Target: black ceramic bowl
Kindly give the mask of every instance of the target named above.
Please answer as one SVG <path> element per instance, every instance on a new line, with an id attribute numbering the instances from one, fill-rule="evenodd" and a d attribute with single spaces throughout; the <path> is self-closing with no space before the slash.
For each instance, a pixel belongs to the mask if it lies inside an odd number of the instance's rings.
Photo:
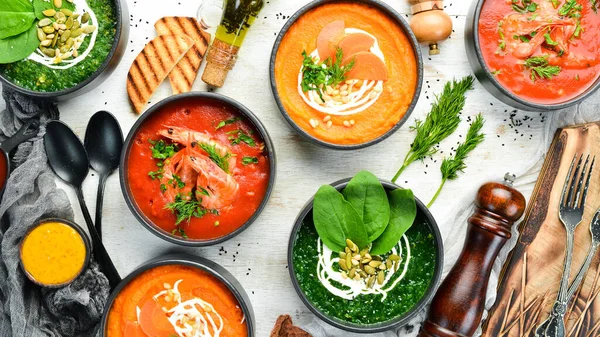
<path id="1" fill-rule="evenodd" d="M 529 111 L 538 111 L 559 110 L 577 104 L 591 95 L 600 87 L 600 77 L 586 90 L 578 96 L 562 103 L 550 104 L 541 104 L 528 101 L 514 94 L 507 89 L 496 79 L 491 70 L 487 65 L 480 48 L 479 29 L 478 25 L 483 5 L 486 0 L 478 0 L 473 2 L 469 11 L 467 18 L 465 30 L 465 41 L 467 56 L 472 69 L 477 78 L 486 90 L 502 102 L 518 109 Z"/>
<path id="2" fill-rule="evenodd" d="M 53 218 L 47 218 L 39 221 L 28 230 L 21 240 L 19 251 L 20 265 L 23 272 L 30 281 L 39 286 L 47 288 L 61 288 L 70 284 L 82 274 L 88 267 L 91 256 L 91 243 L 85 231 L 80 226 L 73 222 L 65 219 Z M 86 254 L 84 259 L 84 263 L 80 271 L 70 280 L 61 284 L 43 284 L 38 281 L 26 270 L 22 261 L 22 249 L 25 239 L 29 233 L 41 225 L 45 224 L 48 223 L 60 223 L 68 226 L 74 229 L 82 238 L 86 250 Z"/>
<path id="3" fill-rule="evenodd" d="M 417 209 L 417 219 L 424 219 L 435 239 L 436 257 L 436 262 L 434 274 L 428 288 L 422 298 L 407 312 L 401 316 L 395 318 L 385 322 L 368 325 L 361 325 L 344 321 L 340 319 L 328 316 L 315 307 L 307 297 L 303 291 L 297 278 L 293 261 L 293 255 L 298 233 L 306 217 L 312 215 L 314 197 L 308 201 L 296 219 L 290 238 L 288 248 L 288 268 L 295 290 L 302 301 L 309 309 L 314 314 L 322 320 L 331 325 L 337 328 L 351 332 L 357 333 L 370 334 L 386 331 L 404 326 L 422 310 L 432 299 L 440 281 L 443 268 L 443 241 L 438 227 L 434 218 L 427 208 L 419 199 L 415 197 Z M 330 184 L 340 191 L 346 187 L 351 178 L 347 178 Z M 394 190 L 401 187 L 390 182 L 381 180 L 381 182 L 386 190 Z"/>
<path id="4" fill-rule="evenodd" d="M 140 117 L 131 129 L 125 141 L 123 150 L 121 157 L 119 169 L 121 189 L 128 207 L 141 224 L 151 232 L 164 240 L 180 245 L 197 247 L 214 245 L 230 239 L 239 234 L 250 226 L 258 217 L 265 207 L 272 193 L 275 184 L 276 174 L 276 162 L 275 149 L 271 139 L 266 129 L 260 120 L 247 108 L 235 100 L 219 94 L 204 92 L 192 92 L 178 95 L 172 96 L 161 101 L 151 107 Z M 247 222 L 239 228 L 225 236 L 214 239 L 206 240 L 198 240 L 186 239 L 179 236 L 175 236 L 157 226 L 144 214 L 136 203 L 129 188 L 127 171 L 130 151 L 136 136 L 140 128 L 148 118 L 152 116 L 166 106 L 190 98 L 199 98 L 218 101 L 223 104 L 227 105 L 236 110 L 250 122 L 256 128 L 264 142 L 266 151 L 269 158 L 270 172 L 268 187 L 264 198 L 257 210 Z"/>
<path id="5" fill-rule="evenodd" d="M 111 75 L 119 63 L 126 49 L 129 36 L 129 15 L 126 0 L 112 0 L 115 6 L 117 23 L 116 32 L 116 38 L 113 42 L 112 48 L 106 58 L 94 73 L 85 80 L 74 87 L 54 92 L 40 92 L 21 87 L 15 84 L 0 73 L 0 80 L 3 86 L 7 86 L 13 90 L 32 97 L 54 101 L 60 101 L 70 99 L 95 89 Z"/>
<path id="6" fill-rule="evenodd" d="M 270 62 L 270 84 L 273 95 L 282 115 L 292 128 L 307 140 L 315 144 L 325 147 L 337 150 L 353 150 L 368 147 L 376 144 L 386 139 L 398 130 L 409 118 L 416 105 L 420 95 L 423 79 L 423 62 L 421 48 L 414 34 L 410 28 L 404 17 L 382 1 L 376 0 L 315 0 L 297 11 L 286 23 L 280 32 L 275 42 L 272 52 Z M 302 16 L 309 11 L 319 6 L 337 2 L 355 2 L 363 3 L 378 9 L 393 19 L 406 35 L 410 41 L 417 63 L 417 82 L 415 90 L 415 94 L 404 116 L 392 128 L 382 135 L 374 139 L 364 143 L 351 145 L 341 145 L 328 142 L 319 139 L 309 134 L 297 124 L 289 115 L 282 103 L 277 89 L 275 75 L 275 64 L 277 55 L 281 42 L 292 25 Z"/>
<path id="7" fill-rule="evenodd" d="M 245 291 L 239 281 L 224 268 L 217 264 L 204 258 L 182 254 L 174 254 L 153 259 L 143 264 L 132 272 L 125 278 L 121 282 L 112 292 L 108 299 L 104 312 L 100 327 L 103 337 L 107 336 L 108 315 L 115 299 L 125 286 L 142 273 L 156 267 L 170 265 L 179 265 L 197 268 L 210 274 L 223 283 L 231 292 L 235 297 L 238 302 L 240 307 L 244 314 L 248 330 L 248 337 L 256 337 L 255 330 L 256 326 L 254 313 L 250 299 Z"/>

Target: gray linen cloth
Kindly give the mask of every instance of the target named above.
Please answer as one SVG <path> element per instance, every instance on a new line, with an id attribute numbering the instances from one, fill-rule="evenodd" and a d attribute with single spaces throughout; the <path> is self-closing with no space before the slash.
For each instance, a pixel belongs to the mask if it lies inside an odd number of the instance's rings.
<path id="1" fill-rule="evenodd" d="M 41 288 L 31 283 L 25 276 L 19 264 L 19 242 L 29 228 L 40 219 L 54 217 L 73 220 L 73 210 L 65 192 L 57 188 L 54 174 L 48 165 L 43 143 L 44 127 L 50 120 L 59 118 L 58 111 L 52 103 L 35 100 L 4 88 L 3 97 L 6 103 L 6 109 L 0 113 L 0 142 L 13 135 L 27 119 L 40 118 L 41 125 L 38 135 L 31 140 L 20 145 L 14 154 L 12 161 L 13 170 L 8 181 L 0 207 L 0 217 L 4 221 L 0 233 L 0 337 L 37 337 L 46 336 L 79 337 L 96 335 L 109 292 L 108 281 L 98 268 L 95 262 L 91 263 L 90 268 L 70 285 L 60 289 Z"/>

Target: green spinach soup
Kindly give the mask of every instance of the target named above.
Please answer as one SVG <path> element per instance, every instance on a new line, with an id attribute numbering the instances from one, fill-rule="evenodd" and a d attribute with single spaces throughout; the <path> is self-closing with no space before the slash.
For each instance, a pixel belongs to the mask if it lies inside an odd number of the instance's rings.
<path id="1" fill-rule="evenodd" d="M 40 92 L 54 92 L 68 89 L 76 86 L 86 80 L 99 69 L 109 55 L 116 37 L 117 25 L 117 12 L 113 0 L 85 0 L 63 1 L 33 0 L 30 8 L 24 5 L 23 10 L 31 10 L 35 15 L 35 19 L 28 31 L 0 42 L 0 47 L 4 44 L 14 43 L 16 47 L 22 49 L 31 48 L 29 55 L 16 61 L 10 59 L 0 62 L 0 72 L 3 77 L 20 87 Z M 33 44 L 29 43 L 33 39 Z"/>
<path id="2" fill-rule="evenodd" d="M 400 241 L 391 252 L 382 255 L 380 261 L 387 262 L 390 272 L 384 286 L 377 291 L 377 282 L 366 289 L 371 289 L 369 293 L 351 296 L 352 292 L 348 287 L 332 279 L 332 273 L 328 274 L 324 272 L 328 267 L 326 261 L 336 261 L 329 266 L 330 270 L 342 273 L 342 281 L 355 276 L 342 271 L 339 265 L 343 259 L 337 260 L 338 253 L 330 251 L 323 245 L 312 220 L 313 216 L 309 213 L 301 227 L 299 228 L 293 250 L 293 267 L 299 286 L 313 306 L 326 316 L 359 325 L 369 325 L 386 322 L 398 318 L 412 309 L 422 298 L 432 282 L 436 267 L 436 244 L 435 239 L 424 217 L 419 213 L 413 225 L 405 232 Z M 370 271 L 368 265 L 364 269 Z M 369 264 L 374 267 L 379 264 Z"/>

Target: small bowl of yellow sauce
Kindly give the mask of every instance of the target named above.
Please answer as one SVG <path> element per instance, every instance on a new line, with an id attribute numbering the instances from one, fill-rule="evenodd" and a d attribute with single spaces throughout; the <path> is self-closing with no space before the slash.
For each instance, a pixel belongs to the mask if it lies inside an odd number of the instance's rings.
<path id="1" fill-rule="evenodd" d="M 58 288 L 68 285 L 80 275 L 87 268 L 90 258 L 90 242 L 84 231 L 76 224 L 68 220 L 51 218 L 40 221 L 29 230 L 22 240 L 20 248 L 21 265 L 27 277 L 33 282 L 43 287 Z"/>

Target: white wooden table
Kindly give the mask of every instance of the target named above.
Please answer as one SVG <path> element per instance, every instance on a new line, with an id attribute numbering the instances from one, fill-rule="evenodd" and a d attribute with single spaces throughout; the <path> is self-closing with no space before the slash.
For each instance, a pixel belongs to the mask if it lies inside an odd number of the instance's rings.
<path id="1" fill-rule="evenodd" d="M 425 77 L 420 101 L 407 124 L 384 142 L 366 149 L 350 152 L 337 152 L 312 145 L 305 141 L 287 125 L 273 100 L 269 84 L 268 67 L 272 46 L 280 29 L 293 13 L 310 1 L 306 0 L 270 0 L 249 33 L 237 64 L 224 88 L 216 92 L 231 97 L 245 105 L 261 119 L 273 139 L 277 154 L 277 182 L 272 198 L 258 220 L 242 234 L 221 245 L 198 249 L 182 248 L 159 239 L 140 225 L 127 208 L 121 192 L 117 173 L 109 178 L 105 197 L 104 216 L 104 242 L 120 273 L 124 276 L 146 260 L 166 252 L 175 251 L 200 255 L 221 264 L 237 277 L 250 296 L 257 318 L 257 336 L 268 336 L 278 314 L 289 313 L 296 319 L 312 315 L 297 296 L 291 284 L 287 268 L 287 246 L 291 227 L 298 212 L 320 185 L 353 175 L 361 169 L 369 170 L 382 178 L 391 179 L 401 163 L 414 136 L 409 129 L 415 118 L 424 118 L 435 93 L 439 93 L 444 83 L 454 77 L 459 78 L 471 73 L 463 42 L 465 19 L 471 0 L 446 0 L 446 8 L 454 23 L 454 31 L 450 39 L 441 45 L 442 54 L 431 58 L 423 46 Z M 539 113 L 519 112 L 511 119 L 513 109 L 501 103 L 476 83 L 474 91 L 469 92 L 463 118 L 483 112 L 487 121 L 484 130 L 487 135 L 486 141 L 468 160 L 468 168 L 459 180 L 448 183 L 432 209 L 446 242 L 446 272 L 452 264 L 461 248 L 465 223 L 455 223 L 451 217 L 459 206 L 471 201 L 480 184 L 490 179 L 501 179 L 505 172 L 518 170 L 531 160 L 542 140 L 543 120 Z M 194 15 L 200 0 L 128 0 L 131 22 L 130 42 L 125 55 L 112 77 L 92 92 L 59 105 L 62 118 L 82 139 L 90 116 L 98 110 L 107 110 L 116 114 L 126 135 L 137 118 L 129 104 L 125 88 L 127 72 L 134 58 L 147 42 L 155 36 L 153 23 L 163 15 Z M 416 195 L 426 203 L 431 197 L 440 182 L 439 163 L 464 134 L 469 124 L 464 120 L 458 132 L 442 144 L 440 153 L 422 163 L 416 162 L 406 170 L 398 183 L 414 190 Z M 84 185 L 85 196 L 92 215 L 94 211 L 97 177 L 91 173 Z M 405 0 L 385 0 L 403 15 L 410 13 Z M 172 94 L 168 83 L 164 83 L 153 97 L 153 103 Z M 77 223 L 84 223 L 74 193 L 66 188 L 74 206 Z M 206 91 L 206 85 L 198 79 L 193 90 Z"/>

